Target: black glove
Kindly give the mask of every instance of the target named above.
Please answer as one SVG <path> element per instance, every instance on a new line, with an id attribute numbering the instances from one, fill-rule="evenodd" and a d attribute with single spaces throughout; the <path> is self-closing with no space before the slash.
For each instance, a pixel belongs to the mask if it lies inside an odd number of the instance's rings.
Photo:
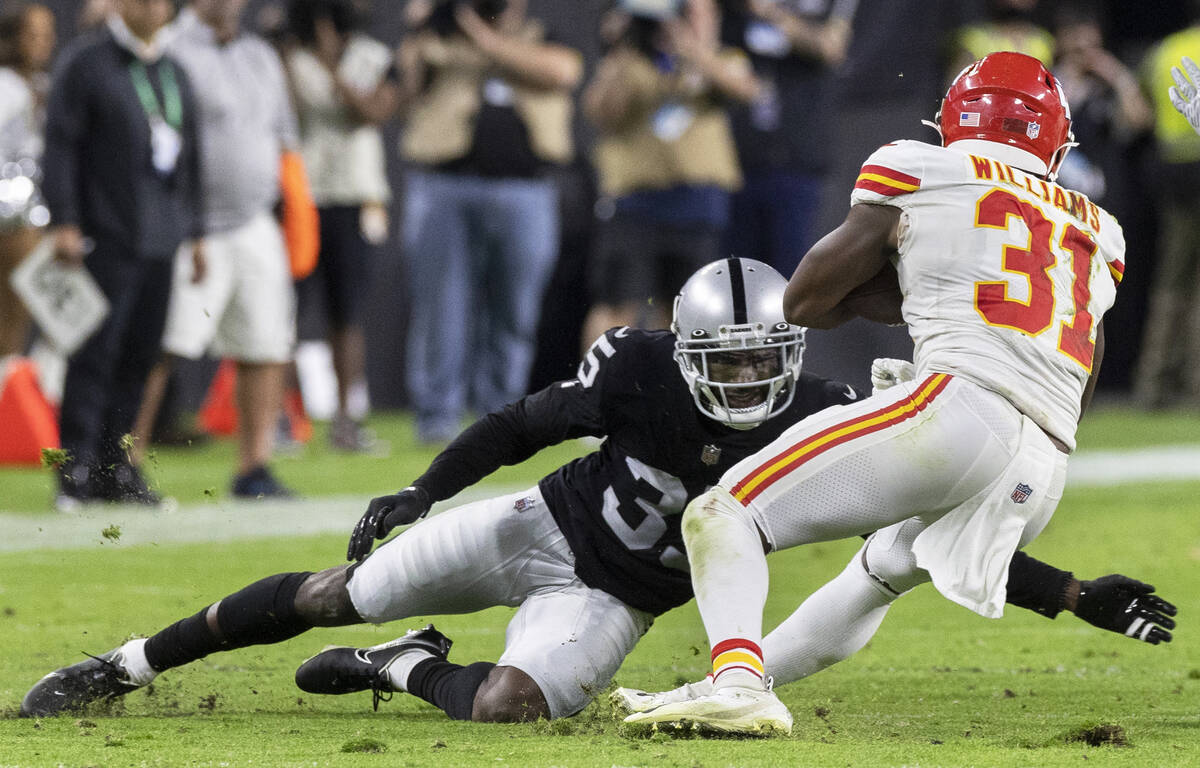
<path id="1" fill-rule="evenodd" d="M 366 512 L 357 524 L 351 535 L 347 552 L 347 560 L 354 561 L 363 559 L 370 551 L 376 539 L 383 539 L 397 526 L 409 524 L 425 516 L 431 507 L 431 501 L 428 494 L 423 488 L 411 486 L 394 494 L 377 497 L 371 500 Z"/>
<path id="2" fill-rule="evenodd" d="M 1153 594 L 1154 587 L 1119 574 L 1113 574 L 1089 581 L 1083 581 L 1074 614 L 1095 626 L 1125 635 L 1152 644 L 1172 641 L 1170 630 L 1177 626 L 1171 618 L 1177 611 L 1175 606 Z"/>

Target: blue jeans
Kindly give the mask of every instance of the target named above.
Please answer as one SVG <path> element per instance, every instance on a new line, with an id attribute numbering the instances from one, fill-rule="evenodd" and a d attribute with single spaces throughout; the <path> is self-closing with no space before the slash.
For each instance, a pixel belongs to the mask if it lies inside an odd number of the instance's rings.
<path id="1" fill-rule="evenodd" d="M 789 277 L 807 250 L 815 241 L 814 223 L 820 200 L 822 181 L 820 177 L 789 171 L 759 170 L 745 172 L 743 188 L 733 196 L 731 225 L 727 231 L 728 245 L 726 249 L 732 255 L 760 260 L 774 267 L 785 277 Z"/>
<path id="2" fill-rule="evenodd" d="M 441 440 L 456 436 L 462 416 L 469 409 L 481 414 L 496 410 L 526 394 L 543 291 L 558 253 L 559 217 L 556 191 L 552 181 L 537 179 L 507 179 L 413 170 L 408 173 L 403 216 L 404 247 L 409 270 L 411 299 L 407 340 L 406 377 L 409 394 L 416 412 L 418 436 L 426 440 Z"/>

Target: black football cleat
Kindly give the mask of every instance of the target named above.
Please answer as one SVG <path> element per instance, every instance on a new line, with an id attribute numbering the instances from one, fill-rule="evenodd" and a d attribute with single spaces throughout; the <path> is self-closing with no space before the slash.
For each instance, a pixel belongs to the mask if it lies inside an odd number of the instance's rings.
<path id="1" fill-rule="evenodd" d="M 400 656 L 409 651 L 420 650 L 444 660 L 453 642 L 430 624 L 420 630 L 409 630 L 403 637 L 368 648 L 356 648 L 345 646 L 330 646 L 306 661 L 297 669 L 295 680 L 298 687 L 306 692 L 322 694 L 343 694 L 367 690 L 373 690 L 373 707 L 377 709 L 379 700 L 388 700 L 393 689 L 386 673 L 389 666 Z"/>
<path id="2" fill-rule="evenodd" d="M 91 656 L 85 661 L 49 673 L 30 689 L 22 701 L 19 714 L 23 717 L 40 717 L 53 716 L 66 712 L 77 712 L 93 702 L 116 698 L 142 687 L 129 681 L 127 672 L 122 664 L 122 657 L 119 648 L 99 656 Z"/>

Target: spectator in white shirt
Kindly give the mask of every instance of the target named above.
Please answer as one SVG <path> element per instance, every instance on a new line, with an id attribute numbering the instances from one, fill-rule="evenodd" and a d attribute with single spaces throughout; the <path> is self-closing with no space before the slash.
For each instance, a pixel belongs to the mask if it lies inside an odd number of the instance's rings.
<path id="1" fill-rule="evenodd" d="M 334 449 L 372 452 L 380 444 L 361 422 L 367 408 L 363 318 L 364 298 L 369 289 L 372 251 L 387 240 L 390 191 L 386 175 L 385 152 L 379 126 L 395 115 L 400 99 L 391 49 L 359 31 L 357 13 L 351 0 L 293 0 L 289 9 L 289 25 L 298 44 L 285 58 L 300 126 L 301 150 L 320 218 L 320 251 L 315 271 L 297 284 L 298 312 L 303 321 L 324 306 L 329 341 L 337 383 L 337 409 L 329 436 Z"/>

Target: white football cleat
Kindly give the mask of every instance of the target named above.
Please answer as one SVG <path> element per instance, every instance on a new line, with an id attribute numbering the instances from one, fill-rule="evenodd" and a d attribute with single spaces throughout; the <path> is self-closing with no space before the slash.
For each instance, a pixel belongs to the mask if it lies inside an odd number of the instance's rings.
<path id="1" fill-rule="evenodd" d="M 610 702 L 617 708 L 629 713 L 644 712 L 663 705 L 686 701 L 709 695 L 713 692 L 712 681 L 709 675 L 699 681 L 685 684 L 669 691 L 659 692 L 649 692 L 642 690 L 622 687 L 615 690 L 610 694 Z"/>
<path id="2" fill-rule="evenodd" d="M 726 734 L 769 735 L 776 733 L 790 734 L 793 722 L 792 714 L 771 690 L 735 687 L 717 688 L 709 695 L 663 705 L 647 711 L 633 713 L 625 718 L 624 722 L 634 724 L 669 725 L 679 729 L 691 729 L 703 732 Z"/>

